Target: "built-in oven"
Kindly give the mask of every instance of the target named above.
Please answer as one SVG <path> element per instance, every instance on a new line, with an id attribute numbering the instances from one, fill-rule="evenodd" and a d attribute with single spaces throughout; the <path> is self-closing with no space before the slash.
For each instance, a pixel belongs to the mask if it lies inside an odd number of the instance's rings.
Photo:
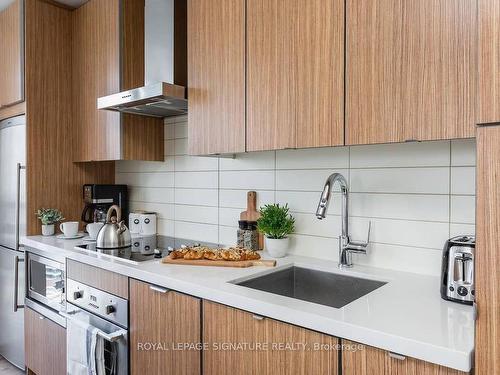
<path id="1" fill-rule="evenodd" d="M 26 280 L 27 284 L 26 293 L 28 298 L 44 306 L 59 312 L 65 310 L 65 263 L 52 259 L 47 258 L 27 251 L 26 256 L 26 261 L 27 275 Z"/>

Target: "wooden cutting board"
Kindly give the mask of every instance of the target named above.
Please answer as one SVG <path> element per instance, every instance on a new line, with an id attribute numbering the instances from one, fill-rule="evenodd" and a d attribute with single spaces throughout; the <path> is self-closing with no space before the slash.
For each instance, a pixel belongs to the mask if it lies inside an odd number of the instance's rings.
<path id="1" fill-rule="evenodd" d="M 245 268 L 255 266 L 273 267 L 277 264 L 275 260 L 257 260 L 235 261 L 226 261 L 222 260 L 218 261 L 206 260 L 207 259 L 197 260 L 173 259 L 169 256 L 163 258 L 162 263 L 168 264 L 189 265 L 204 266 L 227 267 Z"/>
<path id="2" fill-rule="evenodd" d="M 257 210 L 256 203 L 257 193 L 254 191 L 248 191 L 247 194 L 247 210 L 240 213 L 240 220 L 253 221 L 257 221 L 261 216 L 260 212 Z M 259 250 L 262 250 L 264 245 L 264 238 L 262 234 L 259 234 Z"/>

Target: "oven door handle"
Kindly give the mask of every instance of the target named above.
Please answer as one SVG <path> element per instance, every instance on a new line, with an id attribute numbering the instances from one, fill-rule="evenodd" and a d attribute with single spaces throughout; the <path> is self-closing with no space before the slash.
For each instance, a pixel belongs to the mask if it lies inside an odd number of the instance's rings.
<path id="1" fill-rule="evenodd" d="M 97 335 L 110 342 L 114 342 L 118 341 L 122 338 L 126 338 L 128 333 L 126 330 L 122 329 L 109 334 L 95 327 L 94 327 L 97 331 Z M 59 312 L 59 314 L 68 320 L 79 322 L 79 320 L 72 317 L 79 311 L 71 311 L 67 312 Z"/>

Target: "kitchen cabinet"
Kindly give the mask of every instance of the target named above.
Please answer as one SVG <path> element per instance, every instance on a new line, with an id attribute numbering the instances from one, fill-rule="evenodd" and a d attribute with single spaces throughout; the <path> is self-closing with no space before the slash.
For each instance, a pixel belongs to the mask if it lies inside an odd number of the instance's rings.
<path id="1" fill-rule="evenodd" d="M 221 375 L 244 374 L 326 374 L 333 375 L 338 373 L 338 363 L 337 338 L 329 336 L 270 319 L 256 316 L 251 313 L 203 300 L 203 341 L 207 348 L 203 352 L 203 373 L 208 375 L 213 374 Z M 296 347 L 285 347 L 286 344 L 296 344 Z M 224 348 L 223 344 L 233 346 Z M 314 350 L 320 347 L 323 350 Z M 242 345 L 248 345 L 247 349 Z"/>
<path id="2" fill-rule="evenodd" d="M 498 244 L 498 238 L 500 230 L 500 126 L 485 126 L 477 128 L 477 194 L 476 231 L 475 274 L 477 314 L 475 342 L 475 373 L 480 374 L 495 374 L 500 368 L 500 323 L 499 319 L 500 313 L 500 260 Z"/>
<path id="3" fill-rule="evenodd" d="M 394 375 L 412 375 L 416 374 L 423 375 L 465 375 L 467 373 L 415 359 L 395 354 L 379 349 L 359 344 L 346 340 L 342 340 L 342 373 L 352 375 L 373 375 L 377 374 Z"/>
<path id="4" fill-rule="evenodd" d="M 73 41 L 72 45 L 73 115 L 73 125 L 78 142 L 75 152 L 74 161 L 133 160 L 164 160 L 163 119 L 125 114 L 97 109 L 97 98 L 135 87 L 144 86 L 144 0 L 91 0 L 72 12 L 72 27 Z"/>
<path id="5" fill-rule="evenodd" d="M 478 0 L 479 45 L 478 43 L 479 52 L 478 56 L 479 60 L 479 98 L 478 123 L 483 124 L 500 122 L 500 2 L 496 0 Z"/>
<path id="6" fill-rule="evenodd" d="M 0 55 L 0 108 L 18 103 L 24 101 L 24 68 L 23 64 L 24 42 L 24 23 L 23 0 L 14 0 L 12 1 L 7 1 L 8 6 L 4 7 L 0 6 L 0 51 L 2 51 Z"/>
<path id="7" fill-rule="evenodd" d="M 245 0 L 189 0 L 188 5 L 188 138 L 189 154 L 202 155 L 245 152 Z"/>
<path id="8" fill-rule="evenodd" d="M 346 145 L 361 144 L 474 137 L 476 119 L 477 61 L 477 0 L 440 0 L 418 1 L 390 0 L 348 0 L 346 12 Z"/>
<path id="9" fill-rule="evenodd" d="M 201 355 L 200 348 L 196 347 L 201 342 L 200 299 L 135 280 L 130 279 L 130 326 L 129 330 L 130 340 L 130 366 L 132 375 L 153 374 L 183 374 L 188 375 L 201 374 Z M 156 348 L 152 348 L 149 344 L 156 344 Z"/>
<path id="10" fill-rule="evenodd" d="M 26 366 L 30 372 L 39 375 L 66 375 L 66 329 L 35 311 L 27 307 L 25 309 L 25 338 Z"/>
<path id="11" fill-rule="evenodd" d="M 344 0 L 247 0 L 247 53 L 246 57 L 247 77 L 246 88 L 247 108 L 246 128 L 247 151 L 344 145 Z"/>

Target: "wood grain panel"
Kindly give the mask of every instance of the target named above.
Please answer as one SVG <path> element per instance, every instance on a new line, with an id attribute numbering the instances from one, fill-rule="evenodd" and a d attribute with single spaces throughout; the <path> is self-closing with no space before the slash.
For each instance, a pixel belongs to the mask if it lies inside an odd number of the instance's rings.
<path id="1" fill-rule="evenodd" d="M 67 277 L 85 284 L 110 293 L 123 298 L 128 299 L 129 294 L 128 291 L 128 277 L 109 271 L 72 260 L 67 260 L 66 269 L 67 267 Z"/>
<path id="2" fill-rule="evenodd" d="M 242 374 L 303 374 L 334 375 L 338 373 L 338 353 L 334 346 L 339 342 L 336 338 L 270 319 L 255 319 L 250 313 L 207 301 L 203 301 L 203 342 L 208 345 L 208 350 L 203 351 L 203 374 Z M 254 349 L 240 350 L 212 350 L 217 344 L 220 348 L 220 343 L 244 344 L 251 345 Z M 279 350 L 277 344 L 301 343 L 311 350 Z M 330 350 L 314 350 L 315 345 L 322 345 L 334 349 Z M 268 346 L 266 350 L 257 348 L 256 343 Z"/>
<path id="3" fill-rule="evenodd" d="M 350 375 L 377 375 L 381 374 L 388 375 L 463 375 L 467 373 L 408 357 L 404 359 L 397 359 L 390 356 L 389 352 L 368 346 L 359 344 L 346 340 L 342 340 L 343 349 L 342 350 L 342 373 Z"/>
<path id="4" fill-rule="evenodd" d="M 62 327 L 31 309 L 26 306 L 24 315 L 25 323 L 24 329 L 25 341 L 25 359 L 26 365 L 33 374 L 40 375 L 66 375 L 66 330 Z"/>
<path id="5" fill-rule="evenodd" d="M 25 101 L 20 103 L 6 107 L 0 109 L 0 121 L 8 118 L 24 114 L 26 113 L 26 105 Z"/>
<path id="6" fill-rule="evenodd" d="M 477 134 L 477 220 L 476 228 L 477 238 L 475 257 L 475 277 L 477 310 L 478 314 L 476 324 L 475 349 L 475 370 L 477 374 L 495 374 L 500 368 L 500 266 L 500 253 L 498 243 L 500 235 L 500 126 L 478 127 Z"/>
<path id="7" fill-rule="evenodd" d="M 120 133 L 121 129 L 120 114 L 115 112 L 107 111 L 98 111 L 97 106 L 97 97 L 120 92 L 120 0 L 92 0 L 72 12 L 72 60 L 73 70 L 72 77 L 74 89 L 72 106 L 74 127 L 77 132 L 76 136 L 80 141 L 77 146 L 74 161 L 117 160 L 121 157 Z"/>
<path id="8" fill-rule="evenodd" d="M 79 220 L 83 208 L 82 193 L 82 185 L 86 183 L 114 183 L 114 163 L 92 163 L 76 164 L 72 162 L 75 148 L 82 142 L 75 133 L 75 117 L 71 110 L 72 87 L 71 82 L 71 11 L 37 0 L 25 0 L 26 16 L 26 103 L 27 125 L 27 231 L 28 235 L 40 234 L 40 224 L 33 213 L 40 207 L 54 207 L 62 210 L 67 220 Z"/>
<path id="9" fill-rule="evenodd" d="M 303 147 L 317 147 L 343 144 L 344 112 L 344 2 L 325 0 L 275 0 L 271 1 L 249 0 L 247 6 L 247 150 L 251 151 Z"/>
<path id="10" fill-rule="evenodd" d="M 478 123 L 496 123 L 500 122 L 500 2 L 496 0 L 478 0 L 478 4 L 479 42 L 478 46 L 479 50 L 479 88 Z"/>
<path id="11" fill-rule="evenodd" d="M 189 83 L 188 94 L 188 138 L 189 154 L 204 155 L 222 153 L 236 153 L 245 151 L 245 0 L 189 0 L 188 5 L 188 79 Z"/>
<path id="12" fill-rule="evenodd" d="M 12 105 L 20 102 L 24 100 L 24 87 L 23 80 L 24 68 L 22 58 L 22 51 L 24 35 L 23 34 L 23 9 L 21 0 L 15 0 L 8 7 L 0 11 L 0 103 L 0 107 Z"/>
<path id="13" fill-rule="evenodd" d="M 130 326 L 129 331 L 131 344 L 130 349 L 131 375 L 152 374 L 166 374 L 193 375 L 201 373 L 201 354 L 199 350 L 191 349 L 175 350 L 173 345 L 182 344 L 195 344 L 200 343 L 201 337 L 200 307 L 201 301 L 196 298 L 172 291 L 164 293 L 152 290 L 149 284 L 130 279 Z M 145 343 L 159 343 L 166 346 L 167 350 L 141 350 L 141 346 Z"/>
<path id="14" fill-rule="evenodd" d="M 476 46 L 477 21 L 476 2 L 468 0 L 441 0 L 419 1 L 389 0 L 347 0 L 347 59 L 346 138 L 347 144 L 397 142 L 414 139 L 422 140 L 474 137 L 477 67 Z"/>
<path id="15" fill-rule="evenodd" d="M 122 46 L 121 53 L 122 68 L 121 71 L 121 90 L 127 90 L 143 86 L 145 77 L 145 63 L 144 59 L 145 47 L 144 39 L 145 17 L 145 13 L 144 9 L 145 5 L 145 0 L 122 0 L 121 11 L 120 15 L 121 19 L 121 34 L 120 32 Z"/>

